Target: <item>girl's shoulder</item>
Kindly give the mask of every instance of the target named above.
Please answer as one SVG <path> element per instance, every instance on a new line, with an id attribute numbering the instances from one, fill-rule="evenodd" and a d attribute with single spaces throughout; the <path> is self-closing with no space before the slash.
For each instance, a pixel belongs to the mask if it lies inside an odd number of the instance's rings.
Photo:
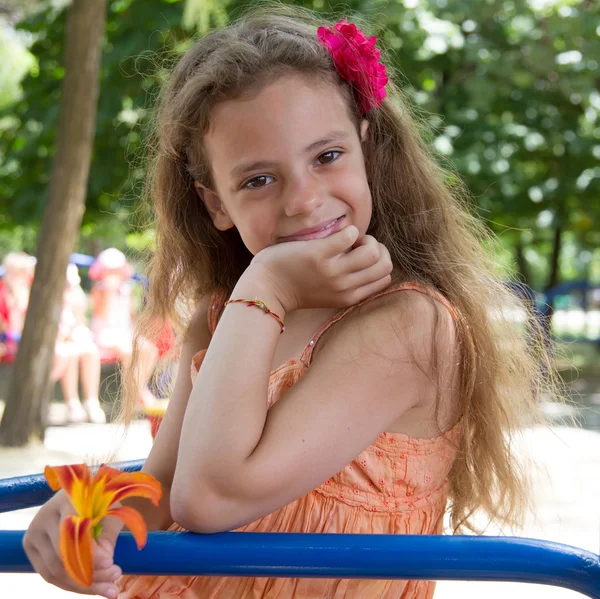
<path id="1" fill-rule="evenodd" d="M 384 290 L 355 305 L 342 310 L 323 325 L 312 338 L 301 359 L 308 365 L 321 348 L 332 339 L 340 336 L 344 338 L 344 342 L 351 340 L 356 343 L 377 342 L 380 337 L 388 331 L 412 330 L 411 338 L 430 336 L 436 333 L 440 323 L 447 325 L 442 328 L 447 331 L 453 329 L 453 323 L 457 318 L 456 312 L 449 301 L 431 285 L 412 281 L 402 281 L 394 283 Z M 185 340 L 201 341 L 206 348 L 221 316 L 228 293 L 218 289 L 201 297 L 190 320 Z"/>
<path id="2" fill-rule="evenodd" d="M 324 325 L 313 338 L 314 341 L 308 351 L 307 362 L 311 362 L 314 350 L 316 356 L 320 349 L 335 339 L 343 344 L 350 343 L 362 346 L 376 344 L 389 336 L 390 332 L 402 338 L 404 343 L 413 343 L 418 339 L 426 338 L 440 340 L 440 333 L 446 332 L 441 336 L 451 342 L 455 337 L 454 332 L 457 315 L 452 305 L 439 291 L 427 284 L 410 281 L 401 281 L 393 284 L 383 291 L 370 297 L 363 301 L 340 312 Z"/>
<path id="3" fill-rule="evenodd" d="M 456 325 L 456 314 L 450 303 L 437 291 L 417 285 L 396 285 L 341 314 L 327 329 L 321 340 L 317 339 L 303 361 L 307 366 L 306 376 L 315 380 L 322 379 L 324 388 L 334 389 L 344 372 L 344 395 L 355 393 L 360 396 L 382 415 L 387 414 L 390 419 L 383 430 L 394 433 L 399 432 L 415 438 L 431 438 L 455 424 L 460 413 L 459 389 L 461 356 L 460 341 Z M 442 403 L 437 403 L 442 396 Z"/>
<path id="4" fill-rule="evenodd" d="M 382 316 L 388 312 L 392 315 L 412 315 L 423 312 L 438 311 L 447 313 L 453 321 L 457 319 L 456 311 L 448 299 L 431 284 L 414 281 L 400 281 L 392 284 L 386 289 L 368 298 L 356 306 L 351 307 L 350 311 L 356 308 L 363 312 L 370 307 Z"/>

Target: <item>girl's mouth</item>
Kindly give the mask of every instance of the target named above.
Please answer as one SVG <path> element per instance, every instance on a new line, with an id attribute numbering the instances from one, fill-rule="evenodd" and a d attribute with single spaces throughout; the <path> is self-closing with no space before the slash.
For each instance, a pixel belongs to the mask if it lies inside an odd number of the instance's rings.
<path id="1" fill-rule="evenodd" d="M 321 227 L 316 230 L 305 233 L 301 233 L 280 238 L 280 242 L 298 241 L 302 241 L 325 238 L 342 229 L 342 227 L 345 220 L 345 215 L 326 223 Z"/>

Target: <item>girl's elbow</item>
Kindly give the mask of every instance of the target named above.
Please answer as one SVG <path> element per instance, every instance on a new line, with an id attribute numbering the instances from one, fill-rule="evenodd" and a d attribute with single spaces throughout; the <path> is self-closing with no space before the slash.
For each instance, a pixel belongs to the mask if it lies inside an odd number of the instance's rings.
<path id="1" fill-rule="evenodd" d="M 227 531 L 229 529 L 222 515 L 222 511 L 218 505 L 218 501 L 210 499 L 203 494 L 195 493 L 189 491 L 176 489 L 171 491 L 171 517 L 176 524 L 191 532 L 206 534 L 210 534 Z"/>

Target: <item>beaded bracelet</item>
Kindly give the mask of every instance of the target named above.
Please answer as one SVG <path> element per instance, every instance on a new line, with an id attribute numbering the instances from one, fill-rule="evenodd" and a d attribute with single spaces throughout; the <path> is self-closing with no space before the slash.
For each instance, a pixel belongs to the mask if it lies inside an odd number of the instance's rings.
<path id="1" fill-rule="evenodd" d="M 267 314 L 272 316 L 279 324 L 281 328 L 280 335 L 285 331 L 285 326 L 282 319 L 277 314 L 270 310 L 264 302 L 260 300 L 251 300 L 240 298 L 238 299 L 231 299 L 225 302 L 224 306 L 233 303 L 244 303 L 248 305 L 248 307 L 257 307 Z"/>

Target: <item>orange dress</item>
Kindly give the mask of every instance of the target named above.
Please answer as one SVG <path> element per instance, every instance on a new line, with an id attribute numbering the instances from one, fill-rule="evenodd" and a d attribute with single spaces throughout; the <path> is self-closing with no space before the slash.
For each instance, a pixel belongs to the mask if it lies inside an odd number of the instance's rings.
<path id="1" fill-rule="evenodd" d="M 272 513 L 236 530 L 254 532 L 413 534 L 441 534 L 448 493 L 447 478 L 455 458 L 461 435 L 461 428 L 459 423 L 439 437 L 424 439 L 413 438 L 401 433 L 383 433 L 348 465 L 313 491 Z M 191 599 L 431 599 L 435 586 L 435 581 L 321 579 L 261 578 L 199 576 L 124 576 L 118 581 L 121 588 L 120 599 L 164 599 L 175 597 Z M 289 360 L 270 374 L 268 406 L 273 405 L 310 367 L 313 350 L 324 331 L 359 305 L 349 308 L 336 315 L 316 333 L 298 360 Z M 415 283 L 404 283 L 377 294 L 382 295 L 400 290 L 410 289 L 425 293 L 440 302 L 454 314 L 450 305 L 438 292 Z M 210 332 L 214 332 L 224 299 L 223 294 L 215 294 L 208 317 Z M 194 356 L 193 378 L 201 366 L 206 350 Z M 169 530 L 184 531 L 175 523 Z"/>

